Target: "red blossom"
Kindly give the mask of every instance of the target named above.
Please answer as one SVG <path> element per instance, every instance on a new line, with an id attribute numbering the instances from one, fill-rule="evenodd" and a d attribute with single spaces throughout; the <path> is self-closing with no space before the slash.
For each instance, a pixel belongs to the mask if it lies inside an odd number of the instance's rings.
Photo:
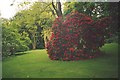
<path id="1" fill-rule="evenodd" d="M 99 55 L 100 54 L 99 47 L 100 47 L 105 44 L 105 40 L 104 36 L 108 34 L 110 35 L 109 31 L 106 30 L 107 27 L 108 29 L 108 25 L 110 22 L 109 17 L 104 18 L 97 21 L 92 20 L 91 17 L 88 16 L 84 14 L 78 12 L 74 12 L 70 14 L 65 17 L 67 18 L 57 17 L 53 24 L 52 29 L 53 32 L 50 38 L 50 40 L 46 45 L 47 51 L 49 56 L 51 60 L 58 60 L 56 59 L 63 60 L 80 60 L 91 59 Z"/>
<path id="2" fill-rule="evenodd" d="M 74 48 L 70 48 L 68 49 L 72 52 L 74 52 L 75 49 Z"/>

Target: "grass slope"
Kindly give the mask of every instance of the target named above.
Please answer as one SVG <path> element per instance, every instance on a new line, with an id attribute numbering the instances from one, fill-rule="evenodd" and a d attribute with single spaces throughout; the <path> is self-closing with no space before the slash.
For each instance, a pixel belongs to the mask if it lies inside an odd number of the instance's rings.
<path id="1" fill-rule="evenodd" d="M 118 60 L 117 56 L 118 50 L 118 44 L 113 43 L 111 44 L 107 44 L 100 49 L 105 52 L 105 55 L 101 56 L 101 57 L 89 60 L 79 61 L 51 61 L 48 57 L 46 53 L 46 50 L 37 50 L 27 51 L 28 54 L 21 55 L 14 57 L 10 57 L 4 60 L 3 63 L 3 78 L 79 78 L 77 77 L 82 78 L 115 78 L 119 76 L 117 76 L 118 68 Z"/>

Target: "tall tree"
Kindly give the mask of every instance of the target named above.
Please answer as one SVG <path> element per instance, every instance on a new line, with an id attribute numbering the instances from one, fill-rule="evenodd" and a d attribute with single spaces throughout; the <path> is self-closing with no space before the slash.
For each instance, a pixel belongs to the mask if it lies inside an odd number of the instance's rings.
<path id="1" fill-rule="evenodd" d="M 34 5 L 29 8 L 30 9 L 19 11 L 21 12 L 18 12 L 14 18 L 14 21 L 16 21 L 16 25 L 17 24 L 19 28 L 19 31 L 22 35 L 24 31 L 25 32 L 29 35 L 29 39 L 30 38 L 32 42 L 31 47 L 32 45 L 32 49 L 41 48 L 45 47 L 44 46 L 44 44 L 43 37 L 41 37 L 43 28 L 51 27 L 52 26 L 51 22 L 52 24 L 52 20 L 54 16 L 52 14 L 51 9 L 47 6 L 51 4 L 47 3 L 43 3 L 37 2 L 33 4 Z"/>

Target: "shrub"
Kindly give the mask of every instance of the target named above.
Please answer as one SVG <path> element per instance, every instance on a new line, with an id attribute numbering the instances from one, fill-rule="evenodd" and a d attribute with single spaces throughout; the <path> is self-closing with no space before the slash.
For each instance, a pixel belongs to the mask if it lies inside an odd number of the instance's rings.
<path id="1" fill-rule="evenodd" d="M 3 25 L 2 28 L 2 56 L 5 57 L 12 55 L 13 55 L 17 52 L 24 51 L 30 50 L 29 49 L 28 45 L 30 44 L 30 39 L 28 38 L 27 40 L 27 37 L 23 39 L 21 39 L 22 37 L 17 31 L 17 30 L 11 27 L 7 27 Z"/>
<path id="2" fill-rule="evenodd" d="M 107 17 L 97 21 L 93 21 L 90 17 L 84 14 L 76 12 L 74 12 L 64 17 L 66 18 L 60 17 L 56 18 L 56 19 L 53 24 L 52 29 L 52 34 L 50 39 L 47 44 L 47 51 L 50 58 L 50 59 L 55 60 L 80 60 L 93 58 L 99 55 L 100 53 L 99 47 L 101 47 L 105 42 L 105 36 L 109 35 L 108 34 L 108 25 L 110 21 L 108 22 L 106 21 L 110 20 L 109 17 Z"/>

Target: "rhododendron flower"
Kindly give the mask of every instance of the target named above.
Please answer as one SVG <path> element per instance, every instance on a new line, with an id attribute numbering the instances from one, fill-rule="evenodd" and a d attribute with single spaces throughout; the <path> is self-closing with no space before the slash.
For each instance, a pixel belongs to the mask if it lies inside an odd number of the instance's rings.
<path id="1" fill-rule="evenodd" d="M 68 49 L 72 52 L 74 52 L 75 49 L 74 48 L 70 48 Z"/>
<path id="2" fill-rule="evenodd" d="M 105 42 L 105 35 L 110 35 L 108 24 L 110 23 L 109 17 L 105 18 L 95 21 L 91 19 L 91 17 L 81 13 L 77 12 L 74 12 L 66 16 L 66 18 L 60 17 L 56 18 L 56 19 L 53 24 L 52 29 L 52 34 L 50 38 L 50 40 L 46 45 L 47 51 L 51 60 L 81 60 L 90 59 L 96 57 L 100 55 L 100 52 L 99 47 L 101 47 Z"/>

